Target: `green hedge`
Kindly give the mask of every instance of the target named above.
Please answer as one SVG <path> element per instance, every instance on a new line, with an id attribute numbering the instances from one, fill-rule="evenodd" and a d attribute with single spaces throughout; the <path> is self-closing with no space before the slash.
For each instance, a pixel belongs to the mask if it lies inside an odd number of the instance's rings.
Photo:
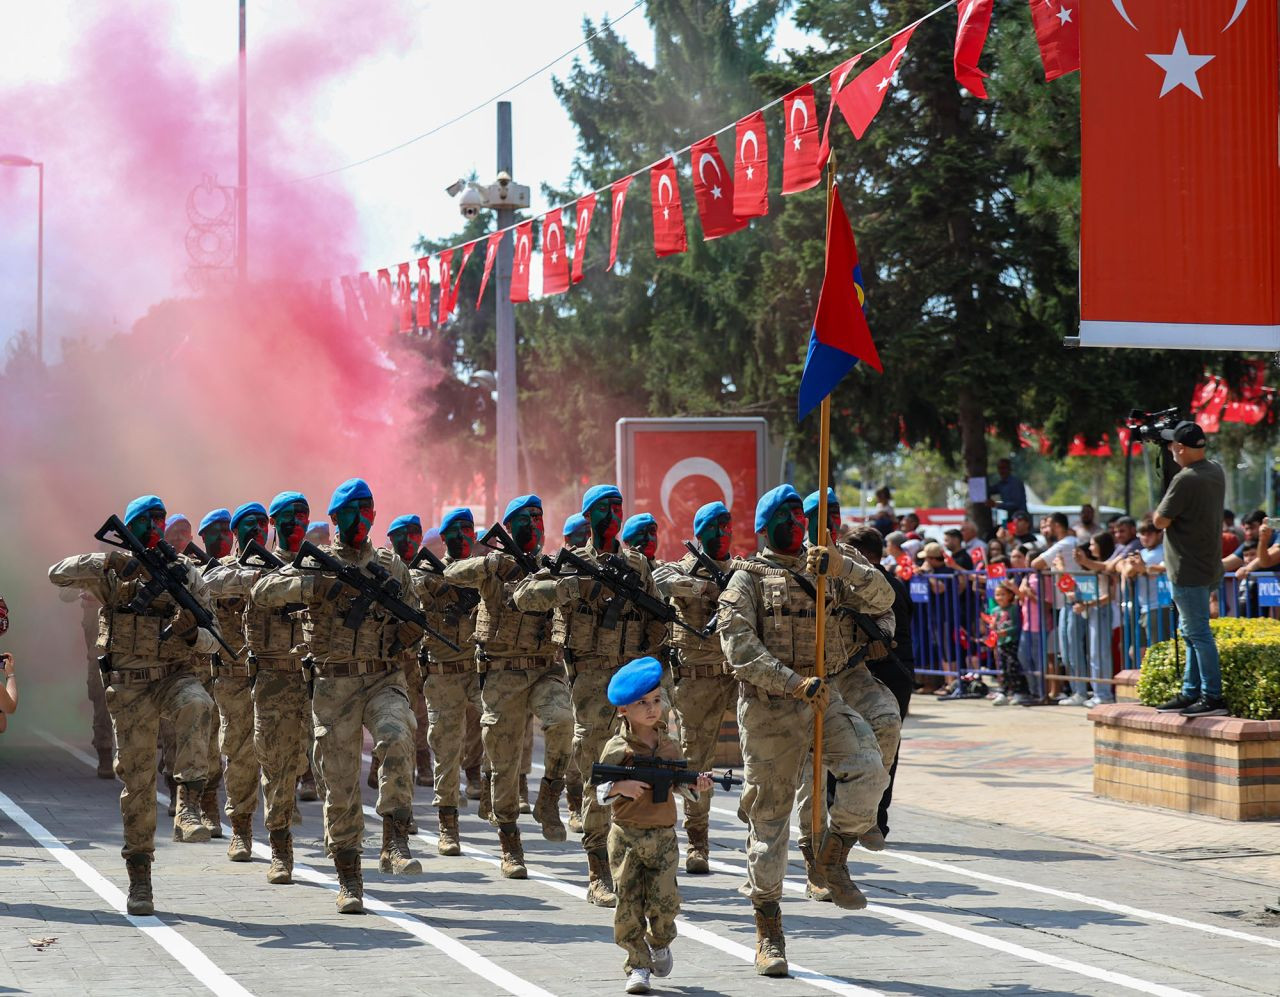
<path id="1" fill-rule="evenodd" d="M 1224 618 L 1209 621 L 1220 654 L 1224 695 L 1232 716 L 1260 720 L 1280 719 L 1280 620 L 1267 618 L 1247 619 Z M 1180 692 L 1185 662 L 1185 642 L 1179 638 L 1176 657 L 1174 641 L 1168 640 L 1152 645 L 1145 653 L 1137 689 L 1140 702 L 1151 707 L 1169 700 Z"/>

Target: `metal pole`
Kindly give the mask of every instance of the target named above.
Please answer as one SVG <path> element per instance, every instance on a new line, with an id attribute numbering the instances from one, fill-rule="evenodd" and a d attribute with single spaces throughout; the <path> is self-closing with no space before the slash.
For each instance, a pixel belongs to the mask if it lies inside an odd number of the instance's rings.
<path id="1" fill-rule="evenodd" d="M 246 51 L 246 0 L 239 0 L 239 42 L 238 155 L 237 210 L 237 278 L 242 285 L 247 281 L 247 68 Z"/>
<path id="2" fill-rule="evenodd" d="M 43 175 L 44 163 L 36 163 L 38 170 L 38 242 L 37 277 L 37 309 L 36 332 L 36 348 L 38 361 L 43 365 L 43 341 L 44 337 L 43 326 Z"/>
<path id="3" fill-rule="evenodd" d="M 519 492 L 517 456 L 518 421 L 515 326 L 513 305 L 510 299 L 510 288 L 513 265 L 514 246 L 513 233 L 507 233 L 500 242 L 497 257 L 496 316 L 497 429 L 497 498 L 499 502 L 508 501 Z M 505 100 L 497 103 L 497 170 L 513 174 L 511 103 Z M 514 209 L 497 209 L 497 226 L 504 229 L 514 222 Z"/>

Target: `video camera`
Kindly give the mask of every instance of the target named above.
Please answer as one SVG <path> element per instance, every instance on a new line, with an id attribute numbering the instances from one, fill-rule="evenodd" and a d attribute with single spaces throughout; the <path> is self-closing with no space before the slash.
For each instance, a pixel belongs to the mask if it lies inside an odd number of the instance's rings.
<path id="1" fill-rule="evenodd" d="M 1132 409 L 1125 423 L 1134 438 L 1144 443 L 1151 443 L 1160 446 L 1167 445 L 1167 441 L 1161 435 L 1164 430 L 1172 429 L 1182 419 L 1180 410 L 1177 406 L 1155 412 L 1144 412 L 1139 409 Z"/>

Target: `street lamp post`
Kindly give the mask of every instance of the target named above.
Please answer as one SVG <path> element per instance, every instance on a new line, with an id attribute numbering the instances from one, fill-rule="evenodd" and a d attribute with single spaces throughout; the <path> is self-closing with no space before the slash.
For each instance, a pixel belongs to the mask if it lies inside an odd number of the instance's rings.
<path id="1" fill-rule="evenodd" d="M 44 164 L 19 155 L 0 155 L 0 166 L 21 167 L 36 167 L 38 172 L 38 236 L 37 259 L 37 303 L 36 326 L 36 349 L 38 361 L 43 365 L 43 168 Z"/>

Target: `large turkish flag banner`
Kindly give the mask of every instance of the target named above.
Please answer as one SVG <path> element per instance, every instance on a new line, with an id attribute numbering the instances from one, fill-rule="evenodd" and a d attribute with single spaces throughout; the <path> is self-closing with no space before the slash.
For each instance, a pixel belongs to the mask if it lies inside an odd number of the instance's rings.
<path id="1" fill-rule="evenodd" d="M 1099 0 L 1081 20 L 1082 217 L 1081 272 L 1081 345 L 1271 351 L 1280 348 L 1280 170 L 1277 160 L 1278 71 L 1277 4 L 1265 0 Z"/>
<path id="2" fill-rule="evenodd" d="M 659 542 L 657 558 L 674 561 L 686 553 L 683 541 L 693 539 L 692 522 L 698 508 L 712 501 L 724 501 L 733 515 L 733 552 L 746 556 L 757 551 L 753 524 L 756 500 L 763 491 L 765 470 L 761 456 L 761 431 L 738 420 L 726 420 L 727 428 L 714 428 L 717 420 L 622 420 L 638 424 L 627 433 L 629 469 L 619 474 L 627 515 L 648 511 L 658 522 Z"/>

